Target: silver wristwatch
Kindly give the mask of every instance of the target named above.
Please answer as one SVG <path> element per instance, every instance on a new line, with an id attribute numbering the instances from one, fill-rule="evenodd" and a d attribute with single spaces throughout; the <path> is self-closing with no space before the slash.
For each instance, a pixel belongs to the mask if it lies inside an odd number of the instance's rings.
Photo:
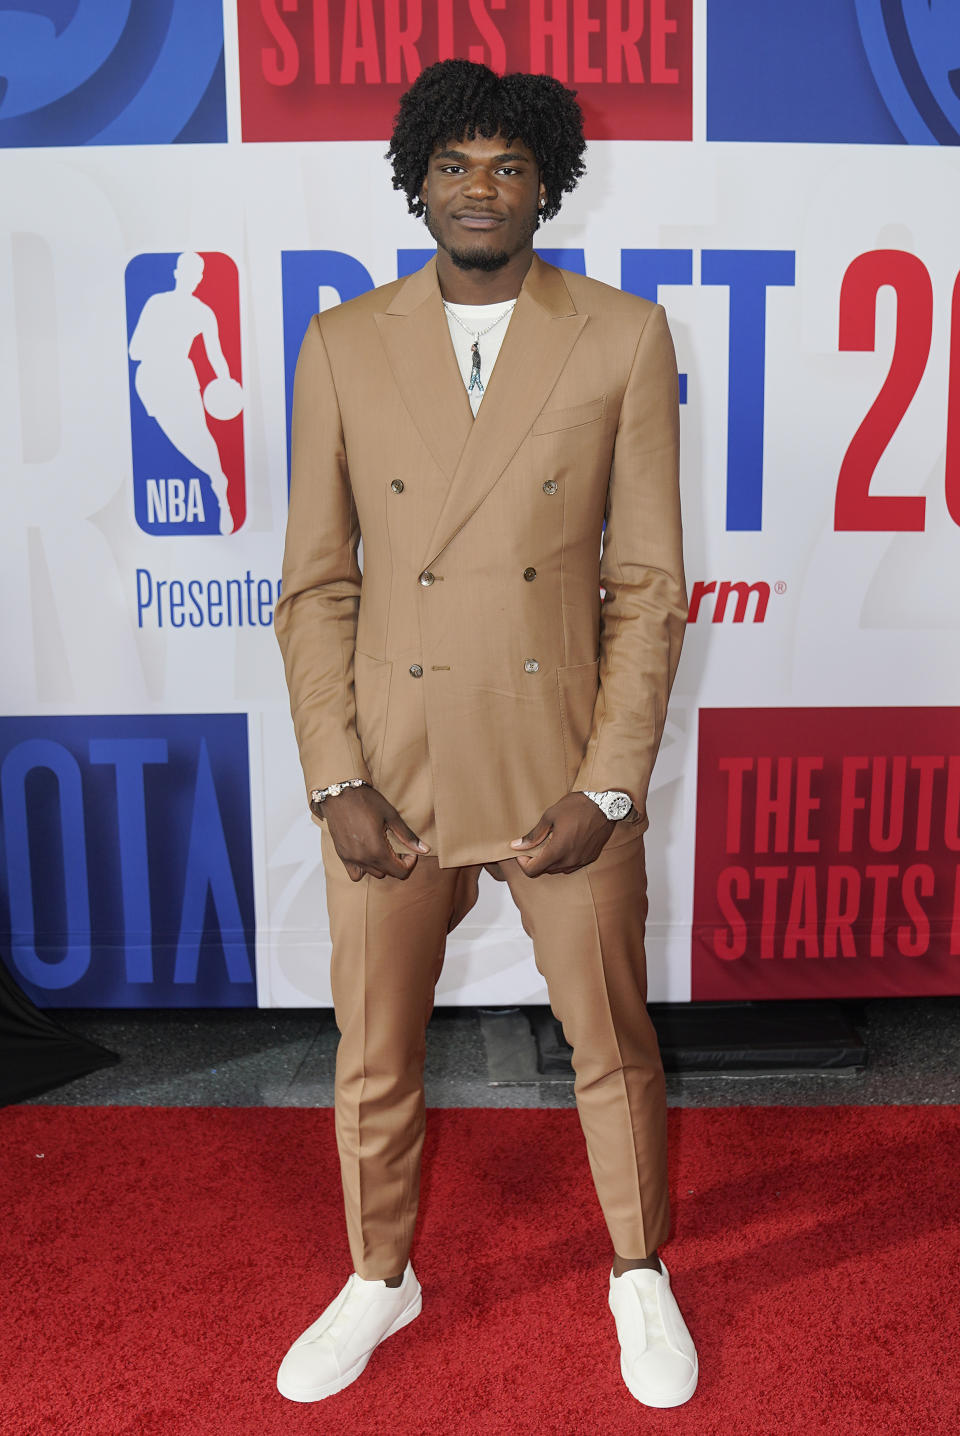
<path id="1" fill-rule="evenodd" d="M 311 790 L 309 797 L 310 805 L 321 805 L 327 798 L 338 796 L 340 792 L 347 788 L 367 785 L 364 779 L 354 778 L 329 785 L 328 787 Z"/>
<path id="2" fill-rule="evenodd" d="M 585 796 L 592 800 L 601 810 L 607 818 L 616 821 L 625 818 L 629 813 L 633 805 L 630 796 L 625 792 L 613 790 L 597 792 L 583 790 Z"/>

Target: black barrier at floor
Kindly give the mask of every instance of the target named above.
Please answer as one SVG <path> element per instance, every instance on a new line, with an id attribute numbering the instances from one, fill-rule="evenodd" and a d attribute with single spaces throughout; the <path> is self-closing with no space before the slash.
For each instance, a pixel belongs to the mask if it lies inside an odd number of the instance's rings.
<path id="1" fill-rule="evenodd" d="M 120 1062 L 119 1055 L 62 1027 L 54 1018 L 38 1009 L 21 990 L 13 978 L 5 960 L 0 960 L 0 1106 L 9 1105 L 43 1093 L 96 1070 Z"/>
<path id="2" fill-rule="evenodd" d="M 860 1005 L 831 999 L 668 1003 L 650 1003 L 649 1014 L 656 1030 L 665 1072 L 736 1073 L 806 1072 L 863 1068 L 867 1059 L 865 1042 L 853 1023 L 850 1008 Z M 539 1071 L 569 1071 L 570 1051 L 559 1024 L 547 1008 L 527 1009 L 537 1046 Z"/>
<path id="3" fill-rule="evenodd" d="M 811 1073 L 829 1071 L 855 1073 L 867 1064 L 867 1045 L 854 1023 L 864 1017 L 860 1000 L 817 1000 L 663 1003 L 648 1005 L 666 1072 L 707 1075 Z M 556 1018 L 547 1006 L 479 1008 L 491 1086 L 539 1085 L 545 1082 L 572 1082 L 571 1049 Z"/>

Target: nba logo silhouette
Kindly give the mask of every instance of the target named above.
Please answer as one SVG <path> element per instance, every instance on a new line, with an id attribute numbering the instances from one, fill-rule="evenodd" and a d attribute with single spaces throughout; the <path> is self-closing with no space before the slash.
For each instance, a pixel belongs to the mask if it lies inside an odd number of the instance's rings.
<path id="1" fill-rule="evenodd" d="M 129 261 L 125 277 L 135 517 L 142 530 L 157 536 L 229 534 L 242 526 L 246 511 L 238 273 L 232 258 L 218 252 L 144 253 Z"/>

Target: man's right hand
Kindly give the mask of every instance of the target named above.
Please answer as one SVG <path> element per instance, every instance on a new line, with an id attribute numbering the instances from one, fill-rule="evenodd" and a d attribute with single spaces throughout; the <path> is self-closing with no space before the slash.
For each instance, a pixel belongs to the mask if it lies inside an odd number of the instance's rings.
<path id="1" fill-rule="evenodd" d="M 337 796 L 327 798 L 321 807 L 335 848 L 352 881 L 358 881 L 366 874 L 378 879 L 389 876 L 403 880 L 409 876 L 416 864 L 418 855 L 429 853 L 429 847 L 411 830 L 384 796 L 371 786 L 344 788 Z M 390 835 L 407 851 L 397 853 L 390 841 Z"/>

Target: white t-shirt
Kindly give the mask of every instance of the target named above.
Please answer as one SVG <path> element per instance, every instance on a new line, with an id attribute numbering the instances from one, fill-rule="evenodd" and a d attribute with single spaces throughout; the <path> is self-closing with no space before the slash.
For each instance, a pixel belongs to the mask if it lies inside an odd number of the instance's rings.
<path id="1" fill-rule="evenodd" d="M 513 310 L 516 300 L 486 305 L 469 305 L 445 303 L 448 326 L 462 378 L 467 389 L 472 411 L 476 416 L 484 391 L 476 387 L 469 389 L 472 367 L 472 347 L 474 335 L 492 325 L 488 333 L 482 335 L 478 342 L 481 364 L 481 382 L 486 388 L 510 321 L 510 317 L 500 318 Z M 454 314 L 464 322 L 458 324 Z M 502 322 L 494 323 L 499 317 Z"/>

